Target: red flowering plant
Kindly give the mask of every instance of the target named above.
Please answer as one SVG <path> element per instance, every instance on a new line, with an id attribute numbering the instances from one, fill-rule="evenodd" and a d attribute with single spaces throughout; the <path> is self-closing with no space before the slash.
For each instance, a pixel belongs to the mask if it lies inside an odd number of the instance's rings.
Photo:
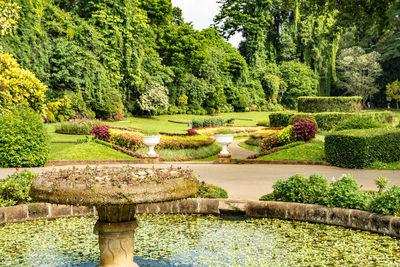
<path id="1" fill-rule="evenodd" d="M 293 131 L 293 135 L 295 140 L 300 141 L 308 141 L 314 138 L 317 132 L 317 127 L 315 123 L 309 122 L 299 122 L 294 124 L 292 129 Z"/>
<path id="2" fill-rule="evenodd" d="M 110 131 L 109 133 L 110 126 L 106 125 L 101 125 L 103 126 L 94 126 L 91 131 L 91 135 L 93 135 L 97 138 L 104 141 L 109 142 L 110 140 Z"/>
<path id="3" fill-rule="evenodd" d="M 231 158 L 232 154 L 218 154 L 218 158 Z"/>
<path id="4" fill-rule="evenodd" d="M 279 146 L 280 144 L 279 140 L 278 135 L 270 135 L 272 136 L 268 136 L 263 139 L 262 140 L 259 145 L 261 147 L 262 151 L 270 150 L 272 148 Z"/>

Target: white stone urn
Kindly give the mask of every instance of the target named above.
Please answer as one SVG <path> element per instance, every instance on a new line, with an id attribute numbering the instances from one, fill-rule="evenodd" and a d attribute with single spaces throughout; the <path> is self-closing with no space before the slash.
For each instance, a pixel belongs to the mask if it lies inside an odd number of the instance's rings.
<path id="1" fill-rule="evenodd" d="M 227 151 L 227 146 L 232 143 L 234 138 L 234 134 L 216 134 L 215 136 L 216 142 L 222 146 L 222 150 L 220 153 L 220 154 L 225 155 L 229 154 L 228 149 Z"/>
<path id="2" fill-rule="evenodd" d="M 142 136 L 142 140 L 145 145 L 149 147 L 149 152 L 146 154 L 149 156 L 156 156 L 157 154 L 154 149 L 157 144 L 159 144 L 161 135 L 152 135 L 150 136 Z"/>

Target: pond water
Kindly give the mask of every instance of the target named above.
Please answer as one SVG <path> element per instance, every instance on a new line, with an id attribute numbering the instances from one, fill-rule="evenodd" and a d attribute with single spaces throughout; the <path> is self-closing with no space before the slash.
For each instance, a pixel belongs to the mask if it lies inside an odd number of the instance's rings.
<path id="1" fill-rule="evenodd" d="M 298 265 L 395 266 L 400 266 L 400 240 L 391 237 L 338 227 L 274 219 L 253 219 L 237 217 L 223 217 L 188 215 L 138 215 L 139 227 L 135 234 L 135 261 L 141 266 L 289 266 Z M 5 225 L 0 227 L 0 266 L 80 266 L 91 267 L 97 265 L 99 256 L 97 237 L 92 231 L 97 218 L 71 218 L 48 221 L 39 221 Z"/>

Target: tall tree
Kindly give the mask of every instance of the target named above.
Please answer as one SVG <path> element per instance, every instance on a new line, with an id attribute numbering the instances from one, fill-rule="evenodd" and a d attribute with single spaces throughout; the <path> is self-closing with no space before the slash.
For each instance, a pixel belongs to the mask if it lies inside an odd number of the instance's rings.
<path id="1" fill-rule="evenodd" d="M 366 53 L 362 48 L 357 46 L 342 50 L 337 61 L 338 76 L 341 86 L 346 89 L 347 93 L 351 95 L 362 96 L 364 104 L 372 96 L 379 91 L 376 84 L 376 79 L 382 74 L 382 69 L 379 63 L 380 54 L 377 52 Z"/>

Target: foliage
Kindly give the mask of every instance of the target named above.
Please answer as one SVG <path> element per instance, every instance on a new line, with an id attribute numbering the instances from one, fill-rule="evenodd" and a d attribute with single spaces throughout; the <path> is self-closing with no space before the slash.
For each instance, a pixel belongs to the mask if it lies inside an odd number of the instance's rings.
<path id="1" fill-rule="evenodd" d="M 210 137 L 201 135 L 196 135 L 194 136 L 162 136 L 160 142 L 156 147 L 156 149 L 172 149 L 176 150 L 183 149 L 187 149 L 198 148 L 211 145 L 214 143 L 214 139 Z"/>
<path id="2" fill-rule="evenodd" d="M 393 121 L 393 113 L 389 112 L 375 112 L 357 113 L 328 112 L 324 113 L 314 113 L 314 115 L 318 124 L 319 128 L 325 130 L 329 131 L 336 127 L 339 123 L 346 120 L 356 116 L 360 116 L 366 118 L 370 118 L 378 123 L 383 124 L 391 124 Z"/>
<path id="3" fill-rule="evenodd" d="M 225 125 L 225 120 L 221 117 L 217 116 L 215 117 L 203 118 L 199 117 L 193 118 L 192 123 L 192 128 L 212 127 L 223 126 Z"/>
<path id="4" fill-rule="evenodd" d="M 400 93 L 400 81 L 398 80 L 397 80 L 392 83 L 387 85 L 386 88 L 386 99 L 390 102 L 393 98 L 396 102 L 396 108 L 399 109 Z"/>
<path id="5" fill-rule="evenodd" d="M 300 175 L 295 175 L 285 180 L 279 180 L 274 183 L 273 187 L 274 191 L 273 194 L 274 200 L 282 201 L 287 202 L 293 202 L 315 204 L 319 204 L 323 205 L 325 202 L 325 196 L 328 191 L 328 184 L 327 179 L 321 176 L 317 175 L 312 175 L 307 179 Z"/>
<path id="6" fill-rule="evenodd" d="M 110 137 L 109 139 L 110 143 L 115 144 L 126 149 L 134 151 L 144 146 L 143 143 L 142 138 L 140 135 L 130 132 L 126 131 L 114 130 L 110 132 Z"/>
<path id="7" fill-rule="evenodd" d="M 208 184 L 203 181 L 201 182 L 199 182 L 199 190 L 197 194 L 194 196 L 197 198 L 203 198 L 220 199 L 224 199 L 228 198 L 228 196 L 227 192 L 223 188 L 210 184 Z"/>
<path id="8" fill-rule="evenodd" d="M 294 141 L 293 136 L 293 126 L 289 126 L 279 131 L 277 134 L 269 135 L 262 139 L 259 145 L 262 151 L 270 150 L 271 149 L 275 147 L 282 146 L 292 143 Z"/>
<path id="9" fill-rule="evenodd" d="M 288 111 L 286 112 L 276 112 L 269 114 L 270 126 L 273 127 L 281 127 L 281 126 L 285 127 L 289 125 L 290 118 L 297 113 Z"/>
<path id="10" fill-rule="evenodd" d="M 90 134 L 94 126 L 98 126 L 102 125 L 102 122 L 98 120 L 82 119 L 74 119 L 66 122 L 62 122 L 56 126 L 56 132 L 68 133 L 73 134 Z"/>
<path id="11" fill-rule="evenodd" d="M 361 191 L 360 187 L 352 177 L 344 175 L 336 181 L 331 184 L 326 196 L 326 202 L 328 207 L 338 207 L 352 209 L 360 209 L 362 210 L 366 208 L 367 204 L 367 198 L 366 194 Z"/>
<path id="12" fill-rule="evenodd" d="M 281 78 L 286 84 L 287 88 L 282 97 L 282 103 L 289 107 L 293 108 L 297 106 L 297 101 L 298 97 L 305 96 L 315 96 L 317 93 L 318 84 L 319 84 L 318 78 L 311 68 L 303 64 L 298 62 L 291 61 L 289 62 L 282 62 L 279 68 L 282 74 Z"/>
<path id="13" fill-rule="evenodd" d="M 41 113 L 45 94 L 46 86 L 38 80 L 34 74 L 28 70 L 20 68 L 20 66 L 12 55 L 0 53 L 0 104 L 8 104 L 23 105 L 31 108 Z"/>
<path id="14" fill-rule="evenodd" d="M 44 166 L 48 158 L 48 135 L 41 119 L 34 111 L 29 108 L 21 106 L 12 108 L 11 112 L 0 116 L 0 167 L 20 167 L 24 166 L 31 167 Z"/>
<path id="15" fill-rule="evenodd" d="M 360 168 L 365 167 L 375 161 L 392 162 L 400 160 L 400 129 L 395 128 L 379 129 L 374 128 L 375 129 L 349 130 L 337 132 L 329 134 L 325 137 L 325 154 L 328 162 L 335 166 L 350 168 Z"/>
<path id="16" fill-rule="evenodd" d="M 142 94 L 139 99 L 139 105 L 141 109 L 141 110 L 149 112 L 159 110 L 166 110 L 168 107 L 168 88 L 165 87 L 156 83 L 150 83 L 146 85 L 146 89 Z"/>
<path id="17" fill-rule="evenodd" d="M 382 124 L 377 123 L 372 117 L 369 117 L 357 115 L 349 118 L 345 120 L 338 123 L 337 125 L 334 129 L 334 131 L 339 131 L 353 129 L 362 129 L 381 128 Z"/>
<path id="18" fill-rule="evenodd" d="M 314 116 L 312 114 L 302 113 L 297 113 L 299 114 L 294 114 L 289 120 L 289 124 L 292 125 L 299 122 L 305 122 L 314 123 L 317 127 L 318 129 L 318 125 L 316 121 Z"/>
<path id="19" fill-rule="evenodd" d="M 270 123 L 269 118 L 265 118 L 267 119 L 262 119 L 257 121 L 257 125 L 262 126 L 269 127 L 270 125 Z"/>
<path id="20" fill-rule="evenodd" d="M 278 135 L 269 135 L 271 136 L 266 136 L 266 137 L 262 139 L 259 145 L 259 146 L 263 152 L 264 151 L 272 149 L 272 148 L 280 146 L 280 142 L 279 141 Z"/>
<path id="21" fill-rule="evenodd" d="M 19 11 L 20 7 L 15 3 L 11 2 L 13 1 L 7 1 L 5 0 L 0 2 L 0 40 L 1 42 L 2 37 L 9 34 L 13 34 L 16 28 L 17 28 L 19 16 Z M 1 43 L 0 45 L 0 53 L 1 51 Z"/>
<path id="22" fill-rule="evenodd" d="M 384 190 L 385 190 L 387 185 L 389 181 L 387 178 L 381 176 L 377 178 L 374 181 L 378 189 L 378 193 L 381 194 L 382 194 Z"/>
<path id="23" fill-rule="evenodd" d="M 392 186 L 392 187 L 386 190 L 381 194 L 375 194 L 372 198 L 368 208 L 371 212 L 373 212 L 385 215 L 390 215 L 399 216 L 400 214 L 400 187 L 398 186 Z"/>
<path id="24" fill-rule="evenodd" d="M 362 97 L 357 96 L 353 97 L 345 97 L 299 97 L 298 102 L 298 111 L 301 112 L 311 113 L 332 112 L 349 112 L 347 113 L 359 112 L 361 109 L 361 103 Z"/>
<path id="25" fill-rule="evenodd" d="M 376 93 L 379 91 L 377 88 L 375 83 L 377 78 L 381 75 L 382 69 L 379 63 L 380 54 L 377 52 L 373 52 L 366 54 L 361 47 L 350 47 L 352 48 L 343 49 L 339 56 L 337 63 L 338 77 L 340 81 L 340 86 L 344 88 L 348 94 L 362 96 L 363 104 Z"/>
<path id="26" fill-rule="evenodd" d="M 29 195 L 30 188 L 33 178 L 36 177 L 36 174 L 29 171 L 24 170 L 22 171 L 17 171 L 10 175 L 6 178 L 0 181 L 0 207 L 12 206 L 21 203 L 31 202 L 31 198 Z"/>
<path id="27" fill-rule="evenodd" d="M 217 129 L 217 133 L 215 134 L 222 134 L 220 135 L 229 134 L 234 134 L 235 132 L 235 130 L 231 127 L 220 127 L 218 128 Z"/>
<path id="28" fill-rule="evenodd" d="M 295 122 L 292 129 L 293 133 L 293 138 L 297 141 L 308 141 L 314 138 L 317 132 L 317 127 L 315 123 L 309 122 L 297 122 L 296 124 Z"/>
<path id="29" fill-rule="evenodd" d="M 109 129 L 110 131 L 110 126 L 106 125 L 101 125 L 103 126 L 96 126 L 92 127 L 91 134 L 92 135 L 94 135 L 94 137 L 107 142 L 110 140 L 110 134 Z"/>

